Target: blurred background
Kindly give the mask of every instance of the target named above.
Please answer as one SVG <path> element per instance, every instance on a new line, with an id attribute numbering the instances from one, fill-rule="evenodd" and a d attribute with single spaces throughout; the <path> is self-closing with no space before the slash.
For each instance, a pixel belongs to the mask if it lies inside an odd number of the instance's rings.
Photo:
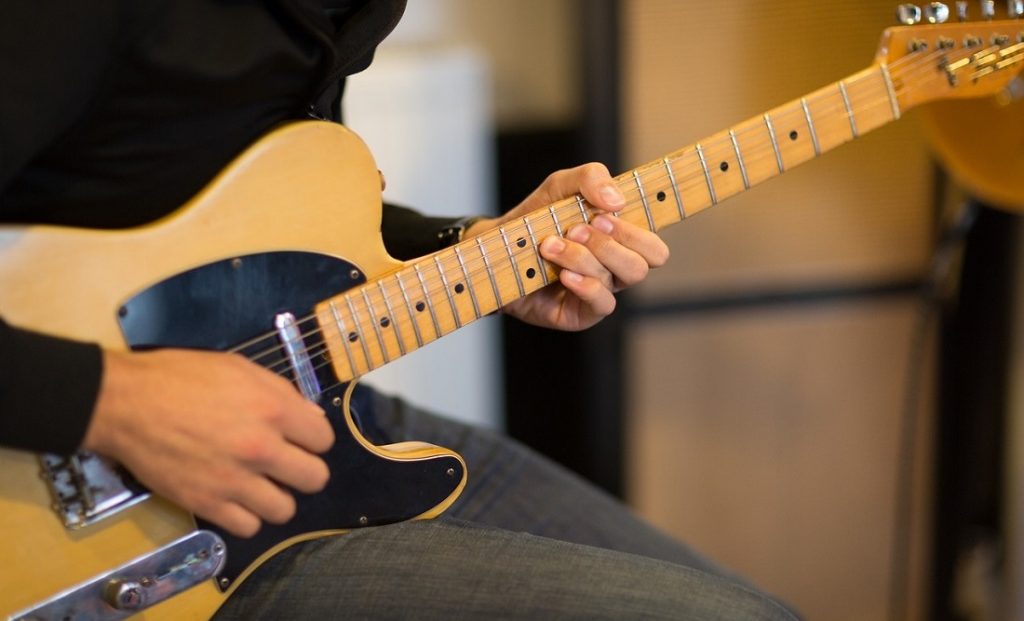
<path id="1" fill-rule="evenodd" d="M 1015 328 L 1015 298 L 1024 290 L 1016 214 L 992 209 L 965 193 L 936 162 L 927 141 L 929 119 L 917 112 L 662 233 L 674 256 L 642 286 L 621 296 L 618 313 L 597 328 L 577 335 L 547 333 L 500 319 L 486 320 L 368 376 L 367 381 L 436 411 L 506 431 L 622 497 L 649 520 L 797 607 L 808 619 L 1024 619 L 1021 485 L 1024 473 L 1021 378 L 1024 331 Z M 379 51 L 372 69 L 349 80 L 345 121 L 366 139 L 388 181 L 385 198 L 436 214 L 494 213 L 512 207 L 552 171 L 592 160 L 604 161 L 614 174 L 656 158 L 865 68 L 872 62 L 883 30 L 895 22 L 890 2 L 608 0 L 411 0 L 404 21 Z M 1024 110 L 1012 97 L 968 113 L 1020 138 L 1012 154 L 1018 167 L 1024 155 Z"/>

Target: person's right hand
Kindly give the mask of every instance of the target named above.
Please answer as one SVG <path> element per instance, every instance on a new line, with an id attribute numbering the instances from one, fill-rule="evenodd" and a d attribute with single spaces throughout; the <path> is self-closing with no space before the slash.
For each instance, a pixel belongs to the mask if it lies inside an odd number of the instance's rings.
<path id="1" fill-rule="evenodd" d="M 334 433 L 322 409 L 302 397 L 288 381 L 236 355 L 184 350 L 164 350 L 142 353 L 105 351 L 103 379 L 93 415 L 82 448 L 108 456 L 125 466 L 141 483 L 187 510 L 241 537 L 255 535 L 262 521 L 284 523 L 295 514 L 295 499 L 282 485 L 308 494 L 322 489 L 330 476 L 327 466 L 318 455 L 333 445 Z"/>

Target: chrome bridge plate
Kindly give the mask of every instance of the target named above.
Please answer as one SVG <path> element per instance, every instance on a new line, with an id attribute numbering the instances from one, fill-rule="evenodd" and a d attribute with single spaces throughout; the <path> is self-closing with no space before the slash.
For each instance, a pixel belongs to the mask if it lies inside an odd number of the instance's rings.
<path id="1" fill-rule="evenodd" d="M 212 531 L 200 530 L 191 533 L 149 554 L 137 558 L 123 565 L 71 588 L 10 617 L 9 621 L 115 621 L 137 613 L 217 575 L 224 566 L 226 555 L 224 541 Z"/>
<path id="2" fill-rule="evenodd" d="M 69 456 L 46 454 L 40 456 L 41 476 L 49 487 L 54 503 L 54 508 L 66 528 L 73 530 L 87 526 L 133 505 L 149 497 L 149 493 L 120 471 L 113 463 L 95 454 L 87 452 L 79 452 Z"/>

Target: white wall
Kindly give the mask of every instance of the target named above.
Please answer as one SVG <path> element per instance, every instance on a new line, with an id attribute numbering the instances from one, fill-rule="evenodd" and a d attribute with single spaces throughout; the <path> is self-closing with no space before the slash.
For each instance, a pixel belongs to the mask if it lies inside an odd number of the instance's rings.
<path id="1" fill-rule="evenodd" d="M 345 97 L 345 122 L 367 142 L 388 182 L 384 195 L 387 201 L 413 207 L 431 215 L 491 214 L 495 212 L 493 133 L 489 103 L 490 94 L 488 69 L 481 56 L 468 48 L 443 45 L 422 46 L 420 42 L 431 33 L 430 22 L 412 19 L 406 18 L 415 27 L 414 32 L 382 47 L 369 71 L 350 78 Z M 399 394 L 415 404 L 459 419 L 498 429 L 503 423 L 498 322 L 486 318 L 372 373 L 364 381 L 388 393 Z"/>

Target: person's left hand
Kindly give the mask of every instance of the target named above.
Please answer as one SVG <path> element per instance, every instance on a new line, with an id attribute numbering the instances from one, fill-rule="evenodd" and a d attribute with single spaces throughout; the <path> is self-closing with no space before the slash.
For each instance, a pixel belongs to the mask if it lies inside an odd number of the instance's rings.
<path id="1" fill-rule="evenodd" d="M 540 242 L 542 258 L 561 268 L 558 282 L 503 307 L 502 311 L 533 325 L 571 331 L 589 328 L 611 313 L 616 305 L 615 292 L 643 281 L 651 268 L 663 265 L 669 257 L 669 249 L 657 235 L 609 214 L 601 214 L 591 220 L 591 224 L 578 224 L 566 231 L 565 237 L 551 236 Z M 479 220 L 466 231 L 466 237 L 476 236 L 491 228 L 516 219 L 559 200 L 580 194 L 593 206 L 608 212 L 621 211 L 627 203 L 604 165 L 592 163 L 553 173 L 524 201 L 500 218 Z"/>

